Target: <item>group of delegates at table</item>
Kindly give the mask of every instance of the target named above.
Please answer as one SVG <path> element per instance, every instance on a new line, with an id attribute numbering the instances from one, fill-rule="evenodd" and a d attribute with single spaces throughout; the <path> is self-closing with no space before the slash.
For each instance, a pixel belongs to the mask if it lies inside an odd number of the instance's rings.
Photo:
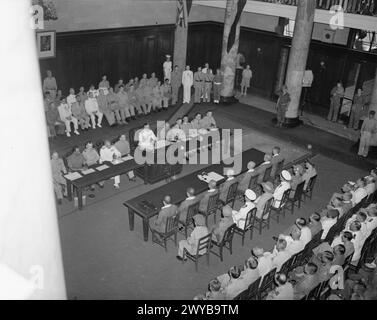
<path id="1" fill-rule="evenodd" d="M 355 182 L 348 182 L 341 188 L 341 192 L 334 193 L 325 209 L 320 213 L 312 213 L 308 219 L 302 217 L 298 218 L 286 234 L 281 234 L 276 238 L 276 244 L 270 252 L 258 247 L 252 249 L 251 254 L 242 267 L 234 266 L 225 274 L 221 275 L 210 281 L 207 293 L 196 295 L 195 299 L 214 300 L 231 300 L 246 289 L 257 279 L 264 276 L 276 267 L 275 282 L 275 289 L 268 293 L 267 300 L 298 300 L 303 298 L 320 283 L 333 277 L 342 267 L 347 257 L 352 255 L 351 264 L 358 265 L 362 248 L 365 241 L 377 227 L 377 203 L 372 203 L 360 209 L 347 220 L 343 230 L 328 242 L 323 242 L 313 250 L 313 256 L 304 266 L 298 267 L 287 274 L 279 272 L 283 264 L 296 254 L 302 251 L 310 240 L 318 233 L 323 231 L 321 239 L 324 240 L 331 227 L 345 214 L 364 199 L 376 191 L 377 170 L 373 169 L 368 176 L 359 179 Z M 364 275 L 362 270 L 361 274 L 353 275 L 345 281 L 344 289 L 335 291 L 329 299 L 352 299 L 354 291 L 359 289 L 357 280 Z M 231 208 L 226 206 L 223 210 L 223 217 L 220 223 L 226 228 L 236 221 L 232 217 L 234 213 Z M 367 270 L 375 270 L 376 266 L 375 261 L 364 264 Z M 377 297 L 377 281 L 374 281 L 372 287 L 373 297 Z M 248 196 L 255 197 L 248 190 Z M 362 287 L 366 291 L 365 283 Z M 360 298 L 359 292 L 356 298 Z"/>
<path id="2" fill-rule="evenodd" d="M 72 152 L 66 159 L 66 165 L 61 157 L 60 158 L 57 152 L 53 152 L 51 158 L 51 162 L 53 182 L 54 189 L 58 204 L 61 204 L 63 197 L 67 196 L 67 186 L 66 179 L 63 177 L 70 172 L 81 172 L 98 164 L 109 162 L 116 164 L 121 157 L 130 156 L 130 146 L 125 134 L 122 134 L 113 145 L 110 140 L 105 140 L 103 146 L 97 150 L 94 146 L 92 141 L 87 141 L 82 151 L 79 146 L 74 147 Z M 114 181 L 114 188 L 119 190 L 120 180 L 120 176 L 116 176 L 112 178 Z M 127 173 L 129 181 L 135 181 L 135 176 L 132 170 Z M 104 181 L 97 183 L 100 188 L 104 188 Z M 93 185 L 89 187 L 93 191 L 95 190 L 95 186 Z"/>
<path id="3" fill-rule="evenodd" d="M 101 128 L 104 117 L 110 126 L 126 124 L 133 119 L 147 115 L 153 112 L 163 111 L 167 109 L 171 100 L 172 94 L 172 88 L 167 78 L 162 84 L 153 72 L 149 79 L 145 73 L 140 80 L 137 77 L 129 80 L 126 84 L 121 78 L 112 88 L 105 74 L 97 87 L 92 84 L 87 92 L 82 85 L 77 94 L 74 88 L 69 88 L 69 93 L 65 98 L 62 94 L 61 90 L 49 90 L 44 91 L 44 105 L 49 135 L 56 136 L 56 127 L 65 126 L 65 134 L 70 138 L 72 130 L 71 127 L 73 124 L 73 132 L 79 136 L 79 127 L 82 130 Z"/>

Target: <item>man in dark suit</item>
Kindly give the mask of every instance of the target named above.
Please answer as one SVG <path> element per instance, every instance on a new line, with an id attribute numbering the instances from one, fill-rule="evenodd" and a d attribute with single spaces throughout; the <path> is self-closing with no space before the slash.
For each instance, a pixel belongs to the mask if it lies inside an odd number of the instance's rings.
<path id="1" fill-rule="evenodd" d="M 280 153 L 280 147 L 276 146 L 272 148 L 272 155 L 271 162 L 272 166 L 271 177 L 273 179 L 275 179 L 276 174 L 280 174 L 276 172 L 277 170 L 278 163 L 285 160 L 283 156 Z"/>
<path id="2" fill-rule="evenodd" d="M 163 200 L 163 206 L 160 210 L 158 216 L 155 216 L 151 218 L 149 222 L 150 226 L 150 228 L 155 230 L 159 232 L 164 232 L 166 227 L 167 218 L 175 216 L 177 213 L 177 206 L 173 204 L 171 204 L 171 197 L 168 195 L 166 195 Z"/>
<path id="3" fill-rule="evenodd" d="M 271 158 L 272 158 L 270 154 L 265 154 L 264 157 L 264 162 L 258 166 L 256 170 L 259 175 L 258 179 L 258 183 L 261 184 L 263 182 L 263 178 L 266 170 L 271 167 Z"/>
<path id="4" fill-rule="evenodd" d="M 255 162 L 251 161 L 250 161 L 247 166 L 248 170 L 242 178 L 240 182 L 239 181 L 238 189 L 239 193 L 240 193 L 244 194 L 247 189 L 250 189 L 256 192 L 255 187 L 257 186 L 256 183 L 253 185 L 249 186 L 250 181 L 252 177 L 258 176 L 258 171 L 255 170 Z"/>
<path id="5" fill-rule="evenodd" d="M 220 189 L 220 195 L 219 199 L 223 202 L 225 203 L 226 201 L 227 196 L 229 188 L 235 183 L 237 182 L 237 181 L 234 176 L 234 170 L 230 169 L 229 168 L 226 174 L 227 178 L 227 179 L 222 185 Z"/>
<path id="6" fill-rule="evenodd" d="M 188 211 L 188 208 L 193 204 L 199 200 L 195 197 L 195 190 L 191 187 L 186 190 L 186 192 L 187 198 L 183 201 L 181 203 L 178 209 L 179 219 L 181 221 L 185 223 Z"/>
<path id="7" fill-rule="evenodd" d="M 214 195 L 215 195 L 219 192 L 216 187 L 216 183 L 214 180 L 210 180 L 208 184 L 208 189 L 210 189 L 206 192 L 205 192 L 200 201 L 199 210 L 201 212 L 206 212 L 208 207 L 209 198 Z"/>

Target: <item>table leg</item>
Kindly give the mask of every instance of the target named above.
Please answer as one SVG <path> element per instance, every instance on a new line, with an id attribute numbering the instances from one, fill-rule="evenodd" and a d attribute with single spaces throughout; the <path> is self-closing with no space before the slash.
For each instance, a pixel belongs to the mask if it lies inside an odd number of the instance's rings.
<path id="1" fill-rule="evenodd" d="M 77 188 L 78 205 L 79 210 L 82 210 L 83 205 L 82 200 L 82 188 Z"/>
<path id="2" fill-rule="evenodd" d="M 147 184 L 147 178 L 148 180 L 147 176 L 148 168 L 147 164 L 144 164 L 144 184 Z"/>
<path id="3" fill-rule="evenodd" d="M 147 219 L 143 219 L 143 229 L 144 241 L 146 242 L 148 241 L 149 229 L 149 220 Z"/>
<path id="4" fill-rule="evenodd" d="M 128 208 L 129 221 L 129 225 L 130 231 L 133 231 L 134 229 L 134 211 L 130 208 Z"/>
<path id="5" fill-rule="evenodd" d="M 67 199 L 70 201 L 72 201 L 72 185 L 71 180 L 70 182 L 67 178 Z"/>

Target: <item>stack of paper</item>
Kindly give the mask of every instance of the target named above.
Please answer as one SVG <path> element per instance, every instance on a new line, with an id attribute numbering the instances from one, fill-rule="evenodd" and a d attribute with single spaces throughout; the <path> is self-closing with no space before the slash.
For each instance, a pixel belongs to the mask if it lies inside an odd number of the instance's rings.
<path id="1" fill-rule="evenodd" d="M 106 165 L 103 165 L 98 167 L 97 166 L 96 170 L 101 171 L 106 169 L 110 167 Z"/>
<path id="2" fill-rule="evenodd" d="M 221 175 L 216 173 L 217 172 L 211 172 L 207 174 L 207 178 L 210 180 L 213 180 L 217 182 L 225 178 L 224 177 L 224 176 Z"/>
<path id="3" fill-rule="evenodd" d="M 77 172 L 74 172 L 70 173 L 64 176 L 67 179 L 71 181 L 75 180 L 82 177 L 82 175 L 81 175 Z"/>
<path id="4" fill-rule="evenodd" d="M 130 155 L 127 156 L 123 157 L 122 156 L 122 160 L 127 161 L 132 159 L 134 158 Z"/>
<path id="5" fill-rule="evenodd" d="M 91 173 L 95 172 L 95 170 L 91 168 L 90 169 L 84 170 L 83 169 L 82 174 L 86 175 Z"/>

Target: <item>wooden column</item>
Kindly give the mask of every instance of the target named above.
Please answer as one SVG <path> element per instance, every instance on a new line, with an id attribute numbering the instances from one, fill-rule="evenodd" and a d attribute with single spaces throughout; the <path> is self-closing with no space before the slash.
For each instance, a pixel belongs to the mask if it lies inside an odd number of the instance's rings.
<path id="1" fill-rule="evenodd" d="M 239 43 L 241 16 L 242 11 L 246 3 L 246 0 L 227 0 L 226 4 L 224 24 L 223 39 L 222 50 L 221 69 L 223 76 L 223 84 L 221 92 L 221 98 L 222 102 L 229 103 L 235 102 L 234 93 L 234 86 L 236 66 Z"/>
<path id="2" fill-rule="evenodd" d="M 294 33 L 290 52 L 286 78 L 286 82 L 291 99 L 291 100 L 286 113 L 286 126 L 291 127 L 299 124 L 298 112 L 299 108 L 300 98 L 302 90 L 302 83 L 304 72 L 305 71 L 312 33 L 314 21 L 315 6 L 316 2 L 312 0 L 300 0 L 297 5 L 297 9 L 295 21 Z"/>

